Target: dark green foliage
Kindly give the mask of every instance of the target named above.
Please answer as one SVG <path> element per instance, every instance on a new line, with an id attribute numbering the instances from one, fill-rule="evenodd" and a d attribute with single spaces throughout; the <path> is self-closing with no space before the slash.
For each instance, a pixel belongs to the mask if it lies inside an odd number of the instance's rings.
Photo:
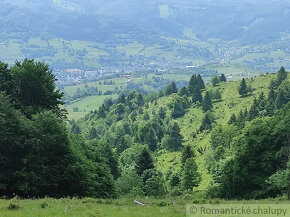
<path id="1" fill-rule="evenodd" d="M 184 166 L 187 159 L 195 157 L 195 154 L 191 147 L 188 145 L 184 146 L 184 147 L 182 151 L 181 160 L 182 166 Z"/>
<path id="2" fill-rule="evenodd" d="M 12 93 L 13 84 L 12 83 L 12 76 L 8 67 L 8 64 L 6 63 L 0 62 L 0 91 L 4 91 L 9 94 L 10 93 Z"/>
<path id="3" fill-rule="evenodd" d="M 248 120 L 252 120 L 257 117 L 259 116 L 259 105 L 257 99 L 255 98 L 253 103 L 249 111 Z"/>
<path id="4" fill-rule="evenodd" d="M 241 96 L 245 96 L 248 92 L 248 88 L 246 82 L 247 81 L 243 78 L 240 84 L 238 91 Z"/>
<path id="5" fill-rule="evenodd" d="M 59 105 L 63 104 L 60 100 L 63 95 L 58 89 L 57 91 L 54 82 L 55 78 L 48 66 L 44 63 L 26 59 L 22 62 L 16 62 L 14 66 L 8 70 L 6 65 L 2 63 L 0 65 L 0 90 L 5 91 L 7 95 L 10 95 L 13 101 L 16 108 L 21 109 L 22 112 L 29 117 L 38 112 L 48 109 L 54 110 L 60 114 L 61 110 L 60 111 Z"/>
<path id="6" fill-rule="evenodd" d="M 163 123 L 160 119 L 153 119 L 152 123 L 151 123 L 157 137 L 160 142 L 163 137 L 165 132 L 163 131 L 165 131 Z"/>
<path id="7" fill-rule="evenodd" d="M 28 132 L 27 129 L 26 121 L 20 113 L 14 109 L 10 103 L 10 100 L 4 94 L 0 92 L 0 191 L 1 195 L 12 196 L 15 185 L 17 181 L 15 178 L 15 172 L 21 170 L 22 166 L 22 160 L 25 155 L 25 151 L 24 146 Z"/>
<path id="8" fill-rule="evenodd" d="M 195 187 L 197 187 L 200 181 L 201 177 L 199 173 L 198 172 L 198 168 L 196 163 L 195 162 L 194 158 L 188 158 L 185 162 L 184 167 L 182 179 L 183 187 L 187 190 L 191 190 Z"/>
<path id="9" fill-rule="evenodd" d="M 228 120 L 228 124 L 237 124 L 237 119 L 235 114 L 231 114 L 233 115 L 231 116 L 229 122 Z"/>
<path id="10" fill-rule="evenodd" d="M 138 175 L 134 169 L 128 168 L 125 167 L 122 171 L 121 175 L 116 182 L 116 187 L 119 192 L 123 195 L 128 194 L 132 194 L 135 188 L 141 190 L 140 193 L 141 195 L 144 194 L 143 189 L 142 191 L 143 183 L 141 177 Z"/>
<path id="11" fill-rule="evenodd" d="M 192 102 L 195 103 L 199 102 L 201 103 L 203 99 L 201 94 L 201 90 L 199 86 L 195 86 L 192 91 L 193 91 L 192 94 Z"/>
<path id="12" fill-rule="evenodd" d="M 166 110 L 162 107 L 161 106 L 158 112 L 158 116 L 163 120 L 165 119 L 166 115 Z"/>
<path id="13" fill-rule="evenodd" d="M 214 87 L 218 85 L 220 81 L 220 80 L 216 75 L 214 76 L 213 76 L 211 80 L 212 84 Z"/>
<path id="14" fill-rule="evenodd" d="M 203 80 L 201 76 L 200 75 L 200 74 L 196 75 L 193 75 L 190 80 L 189 83 L 189 93 L 192 94 L 193 94 L 194 89 L 195 87 L 199 87 L 200 90 L 205 88 L 205 85 Z"/>
<path id="15" fill-rule="evenodd" d="M 268 99 L 267 99 L 270 104 L 271 102 L 271 104 L 275 102 L 276 97 L 275 93 L 274 88 L 270 88 L 270 93 L 269 91 Z"/>
<path id="16" fill-rule="evenodd" d="M 288 160 L 288 155 L 286 151 L 281 151 L 288 147 L 289 147 L 289 141 L 290 127 L 289 125 L 290 121 L 290 106 L 288 103 L 284 108 L 270 119 L 259 119 L 253 122 L 244 132 L 242 138 L 239 139 L 236 148 L 235 157 L 227 162 L 223 168 L 222 175 L 219 180 L 221 187 L 222 196 L 226 198 L 260 198 L 270 196 L 274 196 L 279 192 L 268 189 L 265 181 L 283 165 L 285 165 Z"/>
<path id="17" fill-rule="evenodd" d="M 92 127 L 89 132 L 87 139 L 90 140 L 92 140 L 98 137 L 98 135 L 95 127 Z"/>
<path id="18" fill-rule="evenodd" d="M 150 116 L 148 112 L 146 111 L 143 115 L 143 120 L 148 121 L 150 118 Z"/>
<path id="19" fill-rule="evenodd" d="M 288 74 L 287 76 L 287 72 L 286 72 L 284 67 L 281 67 L 279 71 L 277 73 L 277 79 L 275 83 L 276 87 L 278 87 L 285 79 L 286 81 Z"/>
<path id="20" fill-rule="evenodd" d="M 143 106 L 144 104 L 144 99 L 142 94 L 140 92 L 137 96 L 137 105 L 139 106 Z"/>
<path id="21" fill-rule="evenodd" d="M 277 95 L 277 97 L 275 101 L 275 105 L 277 109 L 281 109 L 283 105 L 287 103 L 289 100 L 290 99 L 287 99 L 285 95 L 283 90 L 281 89 L 280 89 Z"/>
<path id="22" fill-rule="evenodd" d="M 188 91 L 186 87 L 184 87 L 180 90 L 179 95 L 181 96 L 185 96 L 183 95 L 188 96 L 189 92 L 188 94 Z"/>
<path id="23" fill-rule="evenodd" d="M 183 98 L 179 96 L 176 96 L 174 99 L 172 105 L 171 103 L 172 110 L 173 108 L 172 113 L 172 117 L 174 118 L 178 118 L 184 115 L 185 114 L 185 110 L 188 106 L 188 105 L 187 101 Z"/>
<path id="24" fill-rule="evenodd" d="M 197 78 L 197 82 L 199 87 L 201 88 L 199 89 L 205 89 L 205 85 L 203 80 L 200 74 L 198 74 L 196 78 Z"/>
<path id="25" fill-rule="evenodd" d="M 175 122 L 170 128 L 168 134 L 168 135 L 165 140 L 163 146 L 168 150 L 173 151 L 177 151 L 181 149 L 182 147 L 183 137 L 180 133 L 180 129 L 178 124 Z"/>
<path id="26" fill-rule="evenodd" d="M 143 143 L 148 145 L 148 146 L 151 151 L 155 151 L 157 147 L 158 139 L 154 130 L 151 123 L 147 122 L 149 123 L 144 123 L 140 128 L 138 132 L 138 136 L 139 142 Z"/>
<path id="27" fill-rule="evenodd" d="M 164 92 L 165 94 L 165 96 L 171 95 L 171 94 L 179 92 L 178 91 L 178 90 L 176 86 L 175 82 L 173 82 L 167 86 Z"/>
<path id="28" fill-rule="evenodd" d="M 58 107 L 61 103 L 59 100 L 62 95 L 59 91 L 55 91 L 54 77 L 48 67 L 43 63 L 26 60 L 23 63 L 17 62 L 9 72 L 11 76 L 5 77 L 14 85 L 9 87 L 4 83 L 4 79 L 0 81 L 0 85 L 6 93 L 10 94 L 10 99 L 0 91 L 0 194 L 10 197 L 14 195 L 18 195 L 22 197 L 41 197 L 48 196 L 55 197 L 78 196 L 105 197 L 111 197 L 115 195 L 113 179 L 108 166 L 96 147 L 81 140 L 81 137 L 77 136 L 80 132 L 79 126 L 72 120 L 72 139 L 69 138 L 65 123 L 62 119 L 61 111 Z M 1 71 L 1 76 L 4 77 L 3 68 L 0 63 Z M 16 110 L 18 107 L 21 111 Z"/>
<path id="29" fill-rule="evenodd" d="M 135 167 L 135 168 L 138 175 L 141 176 L 146 170 L 153 169 L 154 167 L 153 160 L 151 155 L 148 149 L 147 148 L 143 148 L 143 149 L 139 156 L 138 155 L 136 160 Z"/>
<path id="30" fill-rule="evenodd" d="M 81 129 L 80 128 L 76 123 L 74 120 L 71 122 L 71 132 L 75 134 L 80 134 L 81 133 Z"/>
<path id="31" fill-rule="evenodd" d="M 226 82 L 227 81 L 225 75 L 223 74 L 222 73 L 219 77 L 220 82 Z"/>
<path id="32" fill-rule="evenodd" d="M 212 109 L 212 107 L 213 107 L 211 98 L 209 92 L 207 92 L 206 91 L 205 96 L 202 103 L 202 108 L 204 112 L 206 112 Z"/>
<path id="33" fill-rule="evenodd" d="M 151 170 L 147 170 L 143 173 L 144 187 L 144 191 L 147 196 L 160 197 L 164 196 L 166 194 L 165 183 L 162 173 L 157 171 L 153 169 L 149 169 Z"/>
<path id="34" fill-rule="evenodd" d="M 202 121 L 202 123 L 200 127 L 200 130 L 201 132 L 205 130 L 210 130 L 212 129 L 212 125 L 214 122 L 214 118 L 212 114 L 208 112 L 207 112 L 204 117 Z"/>
<path id="35" fill-rule="evenodd" d="M 105 118 L 106 116 L 106 109 L 104 103 L 99 109 L 97 113 L 97 117 L 100 118 Z"/>
<path id="36" fill-rule="evenodd" d="M 120 176 L 119 165 L 118 167 L 118 162 L 116 154 L 110 147 L 108 144 L 99 144 L 101 151 L 102 155 L 103 155 L 105 160 L 107 164 L 110 169 L 110 171 L 113 176 L 115 180 Z"/>
<path id="37" fill-rule="evenodd" d="M 126 98 L 124 94 L 121 94 L 118 99 L 117 103 L 120 103 L 125 104 L 126 102 Z"/>
<path id="38" fill-rule="evenodd" d="M 212 96 L 211 97 L 213 100 L 220 101 L 222 97 L 220 92 L 217 88 L 216 90 L 212 92 Z"/>

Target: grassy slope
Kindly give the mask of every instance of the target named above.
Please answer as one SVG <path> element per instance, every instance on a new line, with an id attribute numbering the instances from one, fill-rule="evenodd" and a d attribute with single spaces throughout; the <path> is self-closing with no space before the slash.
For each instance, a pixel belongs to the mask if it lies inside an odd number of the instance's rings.
<path id="1" fill-rule="evenodd" d="M 216 118 L 217 125 L 222 124 L 226 124 L 232 114 L 234 113 L 238 115 L 240 110 L 249 109 L 252 104 L 254 97 L 258 97 L 261 92 L 267 93 L 267 87 L 273 75 L 268 75 L 264 76 L 259 76 L 253 79 L 253 81 L 247 78 L 247 83 L 251 85 L 255 90 L 252 96 L 245 97 L 241 98 L 238 93 L 237 88 L 238 90 L 239 81 L 225 83 L 221 84 L 217 87 L 208 86 L 206 90 L 214 89 L 218 88 L 222 95 L 222 101 L 214 103 L 214 114 Z M 199 147 L 208 147 L 210 144 L 210 133 L 203 133 L 197 134 L 196 138 L 193 138 L 193 134 L 198 130 L 201 124 L 201 121 L 204 115 L 201 108 L 190 107 L 184 116 L 176 120 L 181 128 L 181 132 L 184 138 L 184 145 L 191 145 L 195 151 Z M 180 152 L 174 152 L 160 151 L 157 155 L 157 166 L 160 171 L 166 173 L 169 168 L 173 168 L 174 170 L 178 170 L 180 166 Z M 210 176 L 205 168 L 205 162 L 204 157 L 197 153 L 197 162 L 199 166 L 199 169 L 202 174 L 202 181 L 199 187 L 199 191 L 205 189 L 209 186 L 211 180 Z M 157 111 L 158 107 L 168 105 L 174 96 L 159 98 L 157 105 L 150 104 L 149 111 Z"/>

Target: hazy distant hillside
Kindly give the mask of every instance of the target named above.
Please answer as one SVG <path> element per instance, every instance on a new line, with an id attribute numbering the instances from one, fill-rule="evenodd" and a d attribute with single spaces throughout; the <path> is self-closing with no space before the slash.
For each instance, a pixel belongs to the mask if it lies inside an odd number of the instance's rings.
<path id="1" fill-rule="evenodd" d="M 138 68 L 155 63 L 158 68 L 170 68 L 169 62 L 176 66 L 181 66 L 190 64 L 201 65 L 211 62 L 223 62 L 224 57 L 233 64 L 272 71 L 281 65 L 288 66 L 290 57 L 289 46 L 290 27 L 288 23 L 290 12 L 290 1 L 264 1 L 258 0 L 234 1 L 224 0 L 192 1 L 188 0 L 180 1 L 148 0 L 144 1 L 124 0 L 95 1 L 90 0 L 4 0 L 0 4 L 0 43 L 6 44 L 6 50 L 0 47 L 0 58 L 9 63 L 26 57 L 40 59 L 51 64 L 56 68 L 65 68 L 79 61 L 79 68 L 113 67 L 138 65 Z M 93 42 L 90 47 L 93 51 L 88 51 L 88 42 Z M 77 45 L 73 44 L 72 40 L 77 40 Z M 63 43 L 69 44 L 64 48 Z M 51 40 L 58 40 L 57 44 Z M 58 51 L 64 49 L 63 54 Z M 252 53 L 251 57 L 246 55 Z"/>

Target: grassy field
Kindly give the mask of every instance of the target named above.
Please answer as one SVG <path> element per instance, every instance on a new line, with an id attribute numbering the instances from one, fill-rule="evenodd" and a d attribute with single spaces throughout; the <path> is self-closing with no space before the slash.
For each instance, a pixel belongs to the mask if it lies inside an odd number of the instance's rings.
<path id="1" fill-rule="evenodd" d="M 186 217 L 186 204 L 253 204 L 257 205 L 262 204 L 279 204 L 287 207 L 290 201 L 279 199 L 270 199 L 258 201 L 226 201 L 215 199 L 211 200 L 201 199 L 173 199 L 173 203 L 171 203 L 171 199 L 167 198 L 162 199 L 142 198 L 137 199 L 147 205 L 141 206 L 135 205 L 132 198 L 124 198 L 113 200 L 106 200 L 89 198 L 79 199 L 53 199 L 49 198 L 33 200 L 22 200 L 14 198 L 10 200 L 0 200 L 0 216 L 3 217 L 79 217 L 154 217 Z"/>

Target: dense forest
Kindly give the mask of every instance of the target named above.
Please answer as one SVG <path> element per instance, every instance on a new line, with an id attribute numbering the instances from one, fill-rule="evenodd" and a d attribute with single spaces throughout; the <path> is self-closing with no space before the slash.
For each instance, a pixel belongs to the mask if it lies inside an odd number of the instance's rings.
<path id="1" fill-rule="evenodd" d="M 25 60 L 10 67 L 5 63 L 0 62 L 0 194 L 10 197 L 16 195 L 29 198 L 50 196 L 54 197 L 77 196 L 83 197 L 88 196 L 94 197 L 143 196 L 162 197 L 167 195 L 178 196 L 191 193 L 196 190 L 206 191 L 206 197 L 234 199 L 244 199 L 274 197 L 290 194 L 290 77 L 283 67 L 275 74 L 270 74 L 234 82 L 227 82 L 225 75 L 213 76 L 211 84 L 205 84 L 200 74 L 193 74 L 188 85 L 179 90 L 174 81 L 162 91 L 145 95 L 135 91 L 121 94 L 117 100 L 107 99 L 99 109 L 88 114 L 79 121 L 67 121 L 66 111 L 62 109 L 62 93 L 56 89 L 54 76 L 48 65 L 32 60 Z M 175 156 L 170 166 L 166 165 L 163 155 Z M 237 94 L 233 102 L 226 104 L 231 94 Z M 270 84 L 263 83 L 257 86 L 259 79 L 266 79 Z"/>

